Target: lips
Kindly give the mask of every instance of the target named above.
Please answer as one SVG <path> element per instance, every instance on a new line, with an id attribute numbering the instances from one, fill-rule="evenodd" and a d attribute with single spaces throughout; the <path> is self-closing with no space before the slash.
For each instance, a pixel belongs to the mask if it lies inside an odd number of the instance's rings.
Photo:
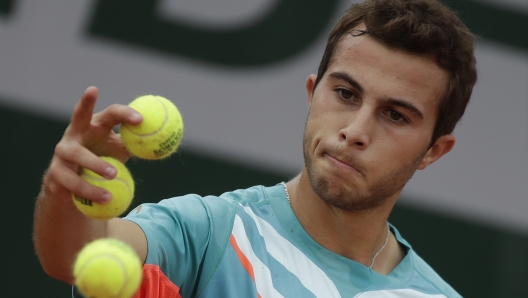
<path id="1" fill-rule="evenodd" d="M 334 163 L 338 166 L 341 167 L 354 171 L 360 174 L 364 174 L 364 170 L 360 163 L 352 158 L 344 158 L 337 155 L 329 154 L 331 153 L 326 153 L 325 156 L 327 157 Z"/>

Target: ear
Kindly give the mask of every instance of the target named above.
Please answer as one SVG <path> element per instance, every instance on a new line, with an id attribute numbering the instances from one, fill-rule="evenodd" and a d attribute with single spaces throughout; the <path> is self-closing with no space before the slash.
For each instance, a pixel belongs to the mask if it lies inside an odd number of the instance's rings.
<path id="1" fill-rule="evenodd" d="M 317 76 L 314 74 L 312 74 L 307 78 L 306 83 L 306 89 L 308 97 L 308 106 L 311 106 L 314 90 L 315 83 Z"/>
<path id="2" fill-rule="evenodd" d="M 433 163 L 445 154 L 452 150 L 456 142 L 456 138 L 451 134 L 447 134 L 449 135 L 444 135 L 437 139 L 435 143 L 428 150 L 420 163 L 417 168 L 419 170 L 423 170 L 429 165 Z"/>

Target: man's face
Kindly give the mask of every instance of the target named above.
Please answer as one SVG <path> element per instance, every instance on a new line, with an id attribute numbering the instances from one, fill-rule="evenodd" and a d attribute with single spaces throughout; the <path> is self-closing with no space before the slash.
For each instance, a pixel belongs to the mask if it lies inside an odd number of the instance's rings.
<path id="1" fill-rule="evenodd" d="M 312 75 L 306 80 L 310 109 L 304 133 L 304 150 L 305 164 L 312 187 L 317 195 L 332 205 L 342 209 L 354 211 L 368 210 L 380 205 L 388 199 L 397 197 L 416 169 L 422 169 L 439 158 L 437 150 L 429 147 L 437 115 L 439 101 L 447 84 L 449 74 L 436 65 L 433 59 L 389 48 L 368 35 L 354 37 L 348 34 L 340 43 L 326 73 L 314 91 L 313 87 L 316 77 Z"/>

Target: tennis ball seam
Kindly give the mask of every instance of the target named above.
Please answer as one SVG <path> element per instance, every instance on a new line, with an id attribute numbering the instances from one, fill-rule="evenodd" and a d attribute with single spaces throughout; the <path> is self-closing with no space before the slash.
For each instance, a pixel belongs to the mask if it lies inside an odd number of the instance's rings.
<path id="1" fill-rule="evenodd" d="M 133 131 L 127 126 L 126 125 L 122 127 L 124 128 L 130 132 L 132 134 L 139 137 L 147 137 L 155 135 L 162 131 L 168 121 L 168 110 L 166 106 L 160 99 L 156 97 L 155 100 L 156 100 L 162 105 L 164 112 L 164 120 L 163 122 L 157 130 L 153 132 L 144 134 L 140 134 Z"/>
<path id="2" fill-rule="evenodd" d="M 127 150 L 132 154 L 138 157 L 152 160 L 166 158 L 176 151 L 181 141 L 183 133 L 183 121 L 179 110 L 170 100 L 162 96 L 156 95 L 145 95 L 137 98 L 128 105 L 143 116 L 143 122 L 136 125 L 126 123 L 122 123 L 120 127 L 121 138 Z"/>
<path id="3" fill-rule="evenodd" d="M 86 244 L 77 255 L 73 268 L 74 283 L 85 297 L 105 297 L 120 298 L 131 297 L 139 288 L 142 282 L 143 273 L 141 261 L 137 253 L 132 246 L 121 240 L 114 238 L 101 238 Z"/>
<path id="4" fill-rule="evenodd" d="M 129 276 L 128 270 L 121 259 L 110 253 L 99 253 L 97 254 L 92 256 L 87 259 L 84 263 L 80 270 L 78 271 L 77 276 L 82 276 L 82 275 L 86 269 L 87 270 L 92 261 L 93 261 L 99 258 L 106 257 L 117 263 L 121 269 L 123 274 L 123 281 L 116 297 L 121 297 L 126 286 L 128 282 Z"/>

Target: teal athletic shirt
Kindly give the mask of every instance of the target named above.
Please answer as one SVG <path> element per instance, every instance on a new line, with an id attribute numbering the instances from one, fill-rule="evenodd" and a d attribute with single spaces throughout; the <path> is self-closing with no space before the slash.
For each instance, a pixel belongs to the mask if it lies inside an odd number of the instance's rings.
<path id="1" fill-rule="evenodd" d="M 314 241 L 306 232 L 298 221 L 289 204 L 283 186 L 279 184 L 271 187 L 256 186 L 248 189 L 224 193 L 220 197 L 189 195 L 164 200 L 156 204 L 142 204 L 132 211 L 124 218 L 138 224 L 145 233 L 148 243 L 148 249 L 142 285 L 135 297 L 304 297 L 388 297 L 461 297 L 422 259 L 417 255 L 394 227 L 390 227 L 396 238 L 407 250 L 405 258 L 388 276 L 382 275 L 361 264 L 329 251 Z"/>

